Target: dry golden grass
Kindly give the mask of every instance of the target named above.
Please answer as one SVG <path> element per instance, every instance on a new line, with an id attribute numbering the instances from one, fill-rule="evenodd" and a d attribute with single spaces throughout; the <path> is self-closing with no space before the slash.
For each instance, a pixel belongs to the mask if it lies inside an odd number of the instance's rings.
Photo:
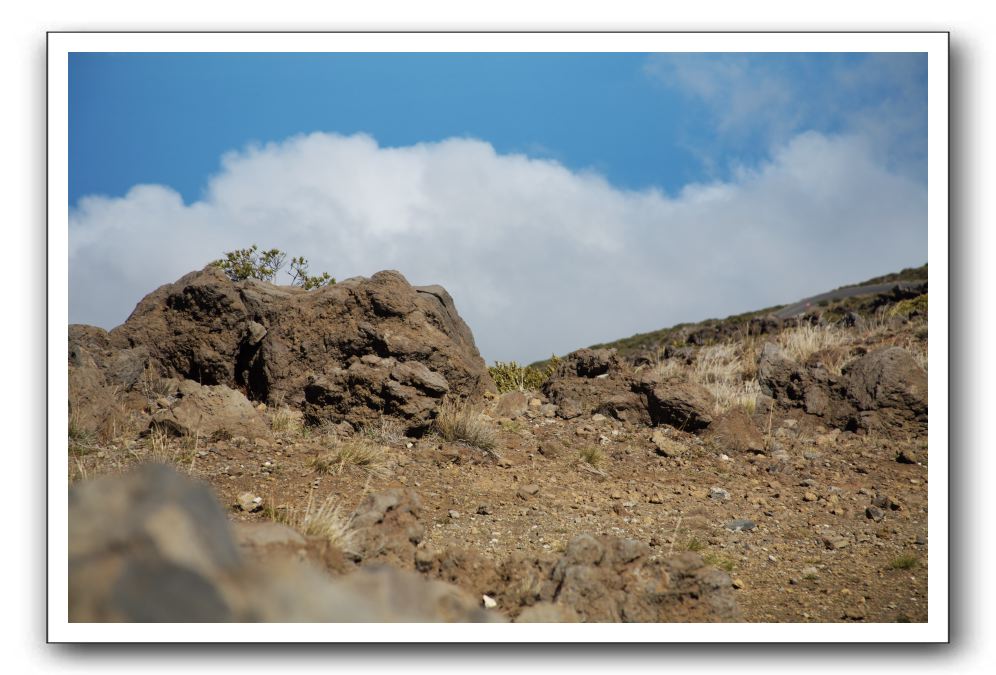
<path id="1" fill-rule="evenodd" d="M 451 442 L 462 442 L 486 451 L 491 452 L 495 450 L 497 431 L 490 421 L 484 418 L 480 409 L 469 404 L 448 400 L 440 406 L 434 424 L 435 429 L 444 440 Z"/>
<path id="2" fill-rule="evenodd" d="M 703 386 L 713 395 L 715 401 L 714 408 L 716 413 L 722 413 L 735 407 L 739 407 L 752 414 L 756 408 L 756 401 L 760 388 L 756 380 L 747 373 L 756 372 L 756 366 L 745 358 L 743 344 L 725 343 L 717 345 L 702 347 L 699 351 L 689 374 L 690 380 Z"/>
<path id="3" fill-rule="evenodd" d="M 388 417 L 381 417 L 377 424 L 368 426 L 363 428 L 362 434 L 372 441 L 387 445 L 399 445 L 405 443 L 407 440 L 404 427 L 399 421 Z"/>
<path id="4" fill-rule="evenodd" d="M 68 425 L 68 448 L 70 453 L 76 456 L 84 455 L 93 451 L 97 447 L 96 434 L 83 426 L 78 409 L 74 408 L 70 410 Z"/>
<path id="5" fill-rule="evenodd" d="M 354 532 L 352 525 L 352 517 L 345 515 L 335 495 L 331 494 L 320 502 L 315 501 L 313 491 L 304 507 L 271 508 L 271 514 L 274 520 L 284 523 L 306 536 L 322 539 L 344 551 L 350 551 Z"/>
<path id="6" fill-rule="evenodd" d="M 805 363 L 812 355 L 825 350 L 835 349 L 845 346 L 851 342 L 851 338 L 845 330 L 831 324 L 821 325 L 804 324 L 795 328 L 784 331 L 778 336 L 778 341 L 788 356 L 800 363 Z"/>
<path id="7" fill-rule="evenodd" d="M 586 464 L 596 470 L 600 470 L 605 460 L 605 453 L 597 446 L 584 446 L 579 452 L 579 459 Z"/>
<path id="8" fill-rule="evenodd" d="M 330 450 L 319 455 L 312 462 L 316 470 L 323 473 L 336 475 L 340 474 L 348 467 L 356 467 L 373 476 L 380 477 L 387 475 L 387 470 L 385 466 L 387 456 L 383 447 L 376 443 L 366 439 L 348 439 L 344 440 L 334 439 Z"/>
<path id="9" fill-rule="evenodd" d="M 270 412 L 270 424 L 271 430 L 277 433 L 297 433 L 302 429 L 301 416 L 286 406 L 281 406 Z"/>

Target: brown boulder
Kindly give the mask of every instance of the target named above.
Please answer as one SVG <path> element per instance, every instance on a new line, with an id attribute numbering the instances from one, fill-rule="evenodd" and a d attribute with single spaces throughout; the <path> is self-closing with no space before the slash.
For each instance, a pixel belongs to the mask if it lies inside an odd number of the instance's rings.
<path id="1" fill-rule="evenodd" d="M 647 377 L 636 384 L 635 388 L 646 397 L 646 408 L 652 425 L 667 425 L 689 432 L 696 432 L 707 428 L 713 421 L 712 411 L 715 404 L 710 393 L 703 387 L 694 383 L 675 380 L 660 381 L 653 377 Z"/>
<path id="2" fill-rule="evenodd" d="M 843 373 L 849 395 L 857 408 L 864 412 L 877 412 L 878 422 L 888 425 L 894 425 L 906 422 L 926 423 L 928 411 L 927 373 L 918 365 L 910 353 L 900 347 L 887 347 L 871 352 L 846 366 Z"/>
<path id="3" fill-rule="evenodd" d="M 244 395 L 223 385 L 205 386 L 186 380 L 178 383 L 175 402 L 167 407 L 156 410 L 152 416 L 152 424 L 166 428 L 177 435 L 210 437 L 223 432 L 229 436 L 244 436 L 248 438 L 256 438 L 267 434 L 268 430 L 258 411 Z"/>
<path id="4" fill-rule="evenodd" d="M 439 286 L 412 287 L 398 271 L 379 272 L 369 279 L 359 277 L 310 291 L 253 280 L 233 282 L 219 269 L 210 265 L 146 295 L 125 323 L 106 334 L 90 327 L 71 327 L 70 360 L 88 364 L 90 359 L 115 382 L 131 388 L 147 362 L 155 364 L 162 376 L 193 381 L 206 386 L 222 385 L 243 392 L 249 400 L 271 403 L 280 401 L 305 408 L 312 421 L 350 422 L 354 427 L 366 425 L 386 414 L 402 419 L 410 432 L 427 428 L 442 397 L 448 393 L 475 398 L 495 388 L 468 328 L 458 314 L 448 293 Z"/>

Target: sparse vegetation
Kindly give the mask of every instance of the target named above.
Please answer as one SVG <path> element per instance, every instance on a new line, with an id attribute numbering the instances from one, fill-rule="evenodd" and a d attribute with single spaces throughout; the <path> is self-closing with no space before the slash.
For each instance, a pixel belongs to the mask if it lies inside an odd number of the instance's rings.
<path id="1" fill-rule="evenodd" d="M 292 285 L 301 287 L 305 290 L 309 290 L 336 283 L 335 278 L 331 277 L 327 271 L 319 275 L 310 275 L 308 270 L 309 264 L 307 260 L 303 257 L 294 257 L 291 262 L 289 273 L 292 278 Z"/>
<path id="2" fill-rule="evenodd" d="M 906 570 L 915 568 L 918 564 L 919 560 L 917 556 L 912 554 L 903 554 L 892 560 L 889 565 L 891 569 Z"/>
<path id="3" fill-rule="evenodd" d="M 240 281 L 248 279 L 255 279 L 273 282 L 277 274 L 283 267 L 286 261 L 286 253 L 276 248 L 260 252 L 256 244 L 252 244 L 249 248 L 225 252 L 224 257 L 212 263 L 218 267 L 233 281 Z M 335 279 L 325 272 L 319 275 L 309 275 L 309 262 L 303 257 L 293 257 L 291 263 L 289 273 L 292 284 L 308 290 L 335 283 Z"/>
<path id="4" fill-rule="evenodd" d="M 908 318 L 912 316 L 922 317 L 926 319 L 928 315 L 928 294 L 923 294 L 915 298 L 903 300 L 892 306 L 888 311 L 888 315 L 892 317 L 899 317 Z"/>
<path id="5" fill-rule="evenodd" d="M 70 453 L 75 456 L 85 455 L 93 451 L 96 447 L 96 434 L 82 426 L 78 409 L 72 408 L 69 413 L 68 430 L 68 448 Z"/>
<path id="6" fill-rule="evenodd" d="M 745 363 L 742 350 L 738 345 L 728 343 L 700 348 L 690 374 L 693 381 L 702 385 L 714 396 L 716 412 L 721 413 L 735 406 L 741 407 L 753 413 L 760 388 L 756 380 L 744 380 Z"/>
<path id="7" fill-rule="evenodd" d="M 600 470 L 605 460 L 605 455 L 599 446 L 583 446 L 579 452 L 579 457 L 581 461 L 596 470 Z"/>
<path id="8" fill-rule="evenodd" d="M 517 390 L 521 391 L 538 390 L 556 369 L 561 360 L 555 355 L 540 368 L 529 366 L 520 366 L 516 361 L 506 362 L 497 362 L 488 369 L 500 393 Z"/>
<path id="9" fill-rule="evenodd" d="M 332 449 L 317 456 L 313 461 L 313 465 L 318 472 L 336 475 L 340 474 L 348 467 L 356 467 L 373 476 L 380 477 L 387 475 L 385 464 L 387 457 L 383 447 L 366 439 L 353 439 L 341 440 L 335 439 Z"/>
<path id="10" fill-rule="evenodd" d="M 270 426 L 273 431 L 279 433 L 297 433 L 302 427 L 300 415 L 286 406 L 281 405 L 270 413 Z"/>
<path id="11" fill-rule="evenodd" d="M 444 440 L 451 442 L 461 442 L 488 452 L 493 452 L 495 448 L 497 435 L 495 427 L 483 417 L 482 412 L 477 408 L 467 403 L 463 403 L 452 400 L 446 400 L 439 408 L 434 424 L 436 430 Z"/>
<path id="12" fill-rule="evenodd" d="M 362 435 L 368 439 L 377 443 L 388 445 L 399 445 L 404 444 L 407 440 L 404 427 L 399 421 L 388 417 L 382 417 L 376 425 L 367 426 L 362 429 Z"/>
<path id="13" fill-rule="evenodd" d="M 832 324 L 818 325 L 805 324 L 792 329 L 784 331 L 778 336 L 778 341 L 789 357 L 800 363 L 806 363 L 811 356 L 819 352 L 824 352 L 821 359 L 825 368 L 830 372 L 836 374 L 840 374 L 840 369 L 847 360 L 846 356 L 841 357 L 842 349 L 850 341 L 850 337 L 844 330 Z"/>
<path id="14" fill-rule="evenodd" d="M 310 492 L 307 503 L 302 507 L 290 507 L 282 508 L 271 506 L 269 512 L 274 520 L 281 522 L 295 529 L 303 535 L 324 540 L 344 551 L 350 551 L 353 536 L 352 517 L 344 515 L 335 494 L 331 494 L 319 503 L 314 499 L 314 492 Z"/>
<path id="15" fill-rule="evenodd" d="M 721 555 L 710 552 L 702 553 L 702 559 L 706 564 L 723 570 L 727 572 L 732 572 L 734 569 L 734 565 L 733 561 Z"/>
<path id="16" fill-rule="evenodd" d="M 705 547 L 705 543 L 700 540 L 696 538 L 692 538 L 686 545 L 686 550 L 694 552 L 698 552 L 702 551 Z"/>

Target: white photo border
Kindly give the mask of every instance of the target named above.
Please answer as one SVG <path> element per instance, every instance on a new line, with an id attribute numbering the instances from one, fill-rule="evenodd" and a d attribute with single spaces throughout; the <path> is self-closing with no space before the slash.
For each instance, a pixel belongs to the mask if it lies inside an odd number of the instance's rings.
<path id="1" fill-rule="evenodd" d="M 930 575 L 927 622 L 906 624 L 833 623 L 829 624 L 667 624 L 666 630 L 657 624 L 451 624 L 445 632 L 445 642 L 592 643 L 632 642 L 813 643 L 949 642 L 949 431 L 948 427 L 949 133 L 948 32 L 411 32 L 53 32 L 48 34 L 48 157 L 48 533 L 48 642 L 186 643 L 439 642 L 440 631 L 425 624 L 381 624 L 376 632 L 359 624 L 277 624 L 84 624 L 68 622 L 68 508 L 65 448 L 59 441 L 67 426 L 68 375 L 66 370 L 68 301 L 68 55 L 73 52 L 791 52 L 922 52 L 928 55 L 928 255 L 931 289 L 929 398 L 935 403 L 927 432 L 931 454 L 929 490 Z"/>

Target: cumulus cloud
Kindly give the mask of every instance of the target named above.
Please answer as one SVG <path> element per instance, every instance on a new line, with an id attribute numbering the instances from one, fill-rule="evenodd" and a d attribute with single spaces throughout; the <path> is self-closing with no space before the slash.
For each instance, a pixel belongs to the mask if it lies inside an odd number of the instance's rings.
<path id="1" fill-rule="evenodd" d="M 646 330 L 788 302 L 807 294 L 926 261 L 926 191 L 922 185 L 882 164 L 864 137 L 803 133 L 782 144 L 763 165 L 738 168 L 728 181 L 686 186 L 679 194 L 621 190 L 596 173 L 571 171 L 555 161 L 516 154 L 500 155 L 486 142 L 465 137 L 404 147 L 380 147 L 371 136 L 316 133 L 228 154 L 199 201 L 187 205 L 169 186 L 141 185 L 119 198 L 87 196 L 70 212 L 70 321 L 112 327 L 123 321 L 143 295 L 230 250 L 254 243 L 310 258 L 312 271 L 327 271 L 341 278 L 397 268 L 414 284 L 441 283 L 450 291 L 486 359 L 529 361 Z"/>

